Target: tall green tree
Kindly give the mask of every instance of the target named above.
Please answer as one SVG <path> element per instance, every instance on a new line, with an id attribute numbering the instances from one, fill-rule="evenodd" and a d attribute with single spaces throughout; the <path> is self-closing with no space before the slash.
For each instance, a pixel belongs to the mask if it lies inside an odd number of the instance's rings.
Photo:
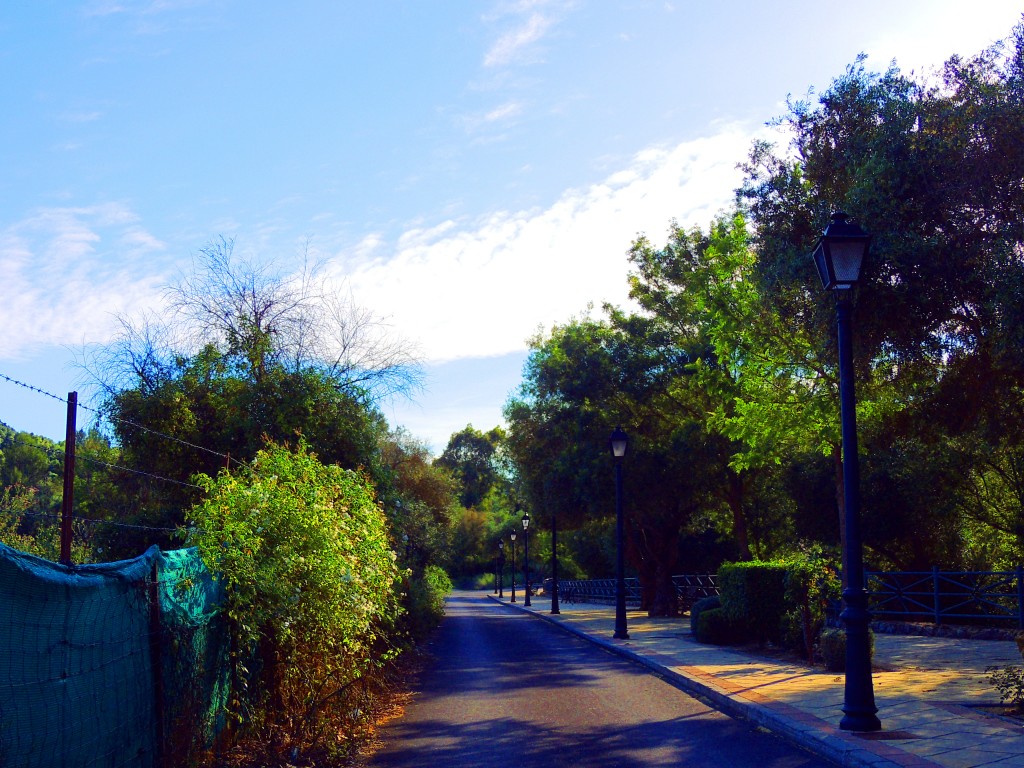
<path id="1" fill-rule="evenodd" d="M 470 424 L 464 429 L 452 434 L 444 451 L 435 461 L 436 466 L 447 468 L 461 485 L 460 502 L 464 508 L 476 508 L 496 484 L 502 481 L 499 465 L 499 453 L 504 434 L 500 428 L 495 428 L 486 433 L 479 431 Z"/>
<path id="2" fill-rule="evenodd" d="M 625 466 L 627 559 L 642 579 L 645 607 L 654 614 L 670 614 L 676 610 L 671 578 L 679 563 L 679 536 L 708 502 L 710 449 L 704 433 L 692 423 L 667 418 L 663 351 L 642 342 L 605 322 L 584 318 L 556 327 L 549 336 L 535 338 L 520 393 L 506 404 L 510 450 L 523 488 L 537 514 L 535 520 L 546 528 L 551 515 L 557 515 L 560 530 L 585 527 L 589 521 L 614 516 L 613 466 L 608 449 L 608 437 L 617 424 L 625 428 L 632 438 Z"/>
<path id="3" fill-rule="evenodd" d="M 376 403 L 380 397 L 415 389 L 419 377 L 411 351 L 401 341 L 388 341 L 372 316 L 337 300 L 312 266 L 300 271 L 298 277 L 234 257 L 233 242 L 222 240 L 203 250 L 195 271 L 168 289 L 170 314 L 133 324 L 125 322 L 123 336 L 96 356 L 91 367 L 107 393 L 103 409 L 121 452 L 121 464 L 131 471 L 120 478 L 135 502 L 134 522 L 153 528 L 172 529 L 181 522 L 183 511 L 200 497 L 200 489 L 189 479 L 196 473 L 214 476 L 221 467 L 252 459 L 268 442 L 283 444 L 305 440 L 325 462 L 367 472 L 383 496 L 391 496 L 392 474 L 382 462 L 380 448 L 389 431 Z M 169 536 L 155 537 L 158 543 L 169 544 Z M 153 477 L 167 478 L 162 485 L 153 483 Z"/>
<path id="4" fill-rule="evenodd" d="M 1019 402 L 1024 376 L 1020 296 L 1024 295 L 1024 218 L 1024 27 L 1018 26 L 1009 41 L 969 59 L 951 58 L 934 80 L 905 76 L 894 66 L 881 75 L 869 72 L 861 58 L 816 101 L 795 102 L 782 124 L 789 129 L 793 146 L 784 150 L 760 143 L 751 153 L 741 194 L 754 226 L 758 281 L 794 330 L 811 341 L 825 362 L 834 357 L 832 307 L 818 292 L 808 254 L 832 211 L 842 210 L 856 217 L 874 239 L 859 291 L 856 327 L 858 387 L 873 394 L 860 404 L 869 476 L 882 477 L 881 466 L 870 467 L 874 456 L 888 463 L 887 481 L 935 500 L 917 510 L 945 511 L 945 521 L 933 515 L 928 525 L 935 530 L 951 528 L 948 516 L 957 514 L 943 501 L 963 490 L 944 481 L 929 489 L 923 462 L 909 475 L 906 458 L 933 454 L 929 445 L 947 445 L 969 465 L 972 446 L 1000 452 L 1007 416 L 1019 433 L 1021 412 L 1007 413 L 1003 404 Z M 876 535 L 880 529 L 867 527 L 868 544 L 893 550 Z M 865 515 L 876 514 L 879 495 L 866 506 Z M 900 471 L 890 462 L 900 456 Z"/>

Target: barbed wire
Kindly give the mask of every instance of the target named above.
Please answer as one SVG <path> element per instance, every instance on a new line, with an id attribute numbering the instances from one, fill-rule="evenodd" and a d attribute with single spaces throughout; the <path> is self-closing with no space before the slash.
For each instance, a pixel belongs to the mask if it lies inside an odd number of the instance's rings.
<path id="1" fill-rule="evenodd" d="M 232 459 L 230 455 L 190 442 L 145 426 L 124 418 L 114 417 L 104 413 L 97 409 L 77 402 L 78 407 L 108 420 L 133 427 L 167 440 L 198 450 L 202 451 L 234 463 L 241 465 L 237 460 Z M 0 373 L 0 377 L 10 383 L 66 404 L 68 399 Z"/>
<path id="2" fill-rule="evenodd" d="M 76 525 L 102 525 L 124 529 L 171 533 L 178 533 L 183 529 L 179 527 L 165 527 L 134 524 L 97 518 L 85 518 L 75 516 L 72 521 Z M 48 513 L 0 509 L 0 514 L 6 514 L 13 517 L 49 520 L 60 523 L 63 519 L 61 515 Z M 188 528 L 189 533 L 193 531 L 204 532 L 200 529 Z"/>
<path id="3" fill-rule="evenodd" d="M 67 402 L 66 398 L 61 397 L 42 389 L 14 379 L 0 372 L 0 378 L 21 387 L 56 400 L 66 404 Z"/>
<path id="4" fill-rule="evenodd" d="M 141 476 L 198 490 L 204 490 L 201 486 L 190 483 L 169 478 L 151 473 L 122 466 L 108 463 L 85 454 L 76 454 L 76 458 L 80 458 L 90 463 L 104 467 L 109 469 L 122 471 Z"/>
<path id="5" fill-rule="evenodd" d="M 89 455 L 88 453 L 76 452 L 76 459 L 80 459 L 109 469 L 118 470 L 181 486 L 192 488 L 198 490 L 205 490 L 200 486 L 186 482 L 177 480 L 141 470 L 134 469 L 106 462 Z M 0 443 L 0 447 L 10 444 L 14 444 L 36 449 L 48 454 L 53 458 L 63 459 L 64 454 L 59 448 L 23 441 L 14 436 L 8 436 Z"/>

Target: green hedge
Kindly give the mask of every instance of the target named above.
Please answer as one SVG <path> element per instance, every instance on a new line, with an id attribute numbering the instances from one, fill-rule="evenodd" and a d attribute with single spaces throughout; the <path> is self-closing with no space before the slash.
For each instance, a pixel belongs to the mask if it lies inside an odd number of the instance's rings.
<path id="1" fill-rule="evenodd" d="M 760 643 L 771 641 L 777 643 L 781 641 L 783 617 L 787 609 L 785 598 L 787 563 L 780 561 L 749 561 L 751 562 L 724 563 L 718 570 L 718 584 L 720 589 L 722 610 L 733 624 L 744 629 L 747 637 Z"/>
<path id="2" fill-rule="evenodd" d="M 695 633 L 697 642 L 719 645 L 726 645 L 740 643 L 744 638 L 745 628 L 742 622 L 738 622 L 732 618 L 721 608 L 708 608 L 699 612 Z"/>

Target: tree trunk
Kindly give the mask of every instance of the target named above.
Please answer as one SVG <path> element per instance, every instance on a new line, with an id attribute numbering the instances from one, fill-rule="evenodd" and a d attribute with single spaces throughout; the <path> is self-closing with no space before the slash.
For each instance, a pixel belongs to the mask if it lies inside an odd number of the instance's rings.
<path id="1" fill-rule="evenodd" d="M 640 565 L 637 569 L 640 578 L 642 599 L 641 610 L 646 610 L 650 617 L 666 617 L 679 615 L 678 600 L 672 578 L 678 562 L 678 527 L 664 530 L 641 529 L 631 540 L 632 546 L 627 550 L 632 556 L 635 552 L 638 557 L 630 557 L 631 561 Z"/>
<path id="2" fill-rule="evenodd" d="M 728 479 L 727 502 L 732 514 L 733 526 L 733 532 L 739 558 L 744 561 L 748 561 L 752 559 L 751 551 L 749 545 L 749 538 L 747 522 L 743 506 L 744 494 L 744 482 L 740 474 L 730 469 L 728 473 Z"/>

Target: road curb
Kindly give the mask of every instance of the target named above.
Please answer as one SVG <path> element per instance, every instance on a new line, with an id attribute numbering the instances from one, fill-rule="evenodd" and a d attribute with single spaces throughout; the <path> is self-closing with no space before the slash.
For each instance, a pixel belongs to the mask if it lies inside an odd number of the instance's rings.
<path id="1" fill-rule="evenodd" d="M 488 598 L 494 602 L 534 616 L 604 649 L 641 665 L 688 693 L 703 699 L 713 708 L 735 718 L 751 722 L 768 730 L 795 745 L 845 768 L 926 768 L 937 764 L 877 742 L 867 742 L 856 736 L 840 732 L 824 720 L 803 716 L 798 720 L 787 712 L 788 705 L 772 702 L 761 704 L 736 698 L 691 675 L 660 663 L 657 659 L 635 651 L 621 644 L 586 633 L 563 621 L 517 604 L 509 603 L 489 594 Z M 809 724 L 810 719 L 817 720 L 819 724 Z"/>

